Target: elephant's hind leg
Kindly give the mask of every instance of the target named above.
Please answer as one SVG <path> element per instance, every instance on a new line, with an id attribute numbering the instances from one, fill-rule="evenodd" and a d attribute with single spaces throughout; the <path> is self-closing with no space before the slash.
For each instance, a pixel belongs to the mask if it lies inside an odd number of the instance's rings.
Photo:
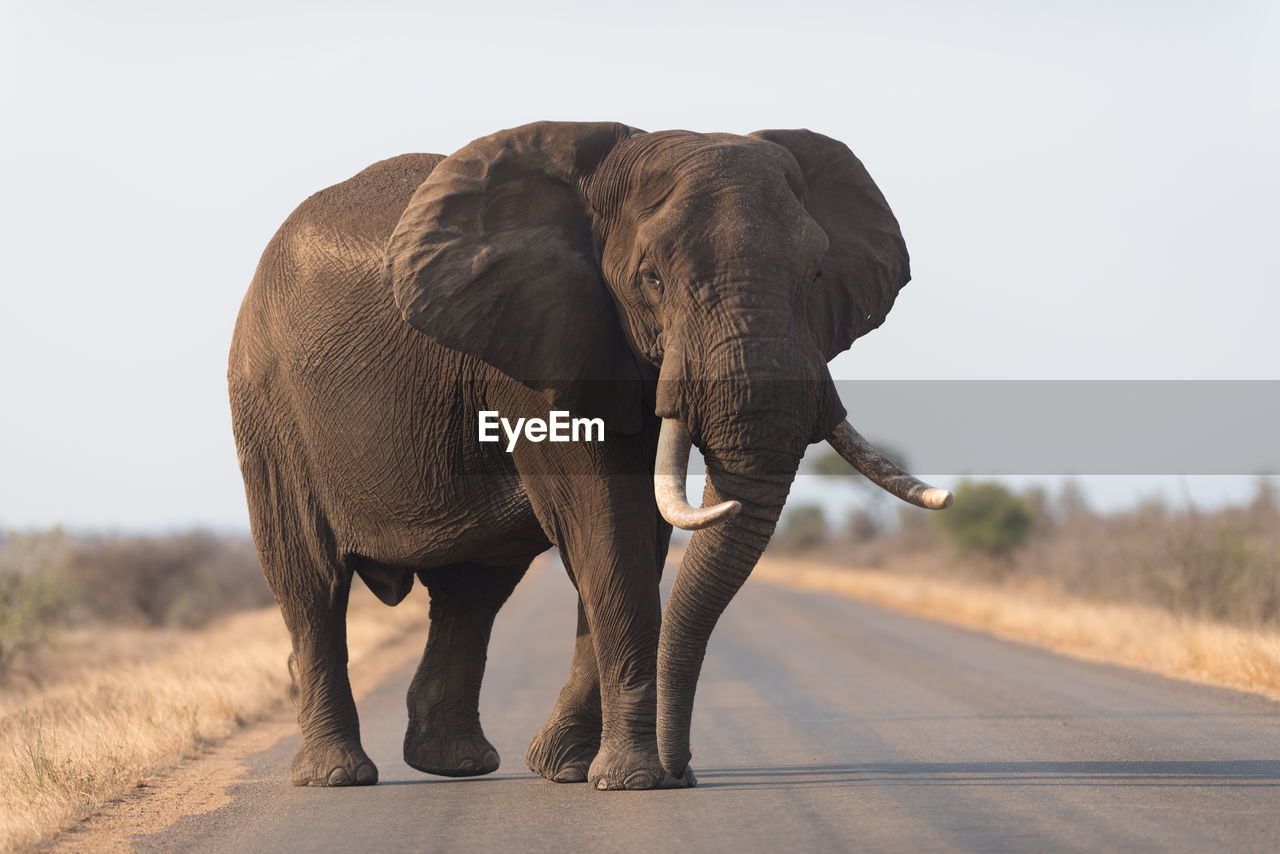
<path id="1" fill-rule="evenodd" d="M 427 646 L 408 693 L 409 722 L 404 741 L 405 763 L 420 771 L 456 778 L 490 773 L 499 767 L 499 755 L 484 735 L 479 719 L 478 703 L 491 630 L 497 613 L 527 569 L 528 560 L 514 567 L 499 568 L 462 564 L 422 571 L 419 575 L 431 595 L 429 636 Z"/>
<path id="2" fill-rule="evenodd" d="M 285 511 L 292 503 L 282 495 L 280 501 L 255 501 L 251 492 L 250 508 L 259 545 L 266 545 L 259 552 L 267 582 L 278 602 L 293 644 L 289 664 L 303 742 L 291 765 L 291 782 L 296 786 L 330 786 L 371 785 L 377 782 L 378 770 L 361 747 L 357 714 L 347 672 L 346 613 L 351 576 L 324 545 L 323 525 L 302 526 Z"/>
<path id="3" fill-rule="evenodd" d="M 573 660 L 569 676 L 550 717 L 528 746 L 525 759 L 530 770 L 554 782 L 569 783 L 585 782 L 591 764 L 599 750 L 602 724 L 599 675 L 596 653 L 581 600 L 578 601 L 578 623 Z"/>

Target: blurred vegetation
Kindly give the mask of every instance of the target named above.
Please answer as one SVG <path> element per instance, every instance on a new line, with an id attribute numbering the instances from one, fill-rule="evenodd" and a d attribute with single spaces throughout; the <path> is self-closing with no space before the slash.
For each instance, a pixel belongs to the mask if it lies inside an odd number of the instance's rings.
<path id="1" fill-rule="evenodd" d="M 39 647 L 63 622 L 65 613 L 63 587 L 69 553 L 64 535 L 57 529 L 46 533 L 0 535 L 0 679 L 7 673 L 19 656 Z"/>
<path id="2" fill-rule="evenodd" d="M 978 482 L 965 480 L 960 482 L 954 490 L 955 502 L 952 507 L 936 516 L 936 524 L 961 551 L 984 553 L 993 557 L 1008 558 L 1014 550 L 1026 542 L 1031 531 L 1034 519 L 1031 503 L 997 481 Z"/>
<path id="3" fill-rule="evenodd" d="M 815 506 L 788 508 L 769 547 L 771 553 L 798 555 L 845 565 L 917 574 L 969 578 L 1058 590 L 1085 599 L 1148 605 L 1180 615 L 1208 618 L 1248 627 L 1280 625 L 1280 498 L 1274 478 L 1260 477 L 1250 503 L 1206 512 L 1191 505 L 1175 509 L 1160 501 L 1148 501 L 1127 511 L 1103 515 L 1093 511 L 1077 483 L 1068 480 L 1054 495 L 1039 487 L 1017 492 L 996 481 L 964 481 L 957 485 L 955 505 L 943 512 L 926 511 L 895 502 L 866 502 L 848 514 L 842 525 Z"/>
<path id="4" fill-rule="evenodd" d="M 805 460 L 804 466 L 807 473 L 831 478 L 856 490 L 862 499 L 861 506 L 853 510 L 846 522 L 846 534 L 859 542 L 870 542 L 894 528 L 894 499 L 859 472 L 831 447 L 827 446 L 815 457 Z M 819 546 L 830 538 L 825 517 L 819 512 L 821 525 L 808 510 L 803 516 L 794 516 L 789 507 L 780 521 L 780 529 L 770 547 L 778 551 L 795 553 Z M 886 457 L 905 470 L 909 470 L 910 464 L 904 452 L 890 443 L 875 440 L 873 445 Z M 792 525 L 800 526 L 795 530 L 790 529 Z"/>
<path id="5" fill-rule="evenodd" d="M 80 542 L 70 573 L 78 592 L 77 605 L 89 616 L 106 621 L 158 626 L 198 627 L 223 613 L 270 604 L 273 600 L 265 584 L 252 542 L 246 537 L 226 536 L 198 531 L 163 537 L 114 536 L 89 538 Z"/>
<path id="6" fill-rule="evenodd" d="M 272 603 L 250 538 L 196 531 L 164 536 L 100 536 L 76 537 L 56 529 L 45 532 L 11 532 L 0 535 L 0 681 L 12 672 L 24 657 L 52 641 L 60 629 L 97 623 L 128 626 L 198 628 L 221 614 L 262 606 Z"/>
<path id="7" fill-rule="evenodd" d="M 824 513 L 819 506 L 807 504 L 800 504 L 786 507 L 780 520 L 778 528 L 769 547 L 784 552 L 793 553 L 811 550 L 828 541 L 828 532 Z"/>

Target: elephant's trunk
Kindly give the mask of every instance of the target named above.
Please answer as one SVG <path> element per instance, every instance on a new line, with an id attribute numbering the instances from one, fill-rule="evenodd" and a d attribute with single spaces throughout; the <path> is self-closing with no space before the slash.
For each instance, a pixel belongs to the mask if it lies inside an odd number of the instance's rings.
<path id="1" fill-rule="evenodd" d="M 667 602 L 659 637 L 657 718 L 659 754 L 668 773 L 681 777 L 689 761 L 689 733 L 695 689 L 709 637 L 723 611 L 748 577 L 772 535 L 806 446 L 827 436 L 846 414 L 819 352 L 796 345 L 809 339 L 794 305 L 742 294 L 719 307 L 745 302 L 740 311 L 718 315 L 727 337 L 693 346 L 679 328 L 668 329 L 655 410 L 665 420 L 654 489 L 664 517 L 674 524 L 709 519 L 715 525 L 694 532 Z M 706 461 L 708 477 L 700 512 L 681 498 L 690 434 L 697 439 Z M 724 505 L 741 507 L 732 514 Z"/>
<path id="2" fill-rule="evenodd" d="M 655 486 L 663 516 L 674 524 L 692 520 L 699 529 L 690 541 L 667 604 L 660 631 L 657 680 L 658 696 L 657 720 L 659 753 L 663 766 L 674 777 L 682 777 L 690 759 L 690 727 L 696 686 L 709 638 L 722 613 L 749 576 L 772 535 L 798 467 L 799 457 L 784 449 L 769 453 L 758 449 L 741 454 L 711 452 L 707 455 L 708 479 L 701 511 L 684 502 L 684 468 L 689 450 L 688 433 L 678 421 L 664 420 Z M 829 442 L 850 462 L 877 485 L 904 500 L 926 508 L 939 509 L 951 505 L 952 493 L 926 485 L 884 458 L 844 420 L 829 435 Z M 679 500 L 664 506 L 664 493 L 677 493 Z"/>
<path id="3" fill-rule="evenodd" d="M 703 506 L 711 506 L 730 494 L 741 499 L 742 511 L 715 527 L 697 531 L 689 542 L 664 613 L 659 640 L 657 687 L 658 693 L 657 725 L 660 759 L 667 772 L 680 778 L 690 760 L 689 734 L 696 685 L 710 635 L 724 609 L 746 580 L 769 541 L 796 471 L 758 476 L 730 474 L 708 459 L 708 484 L 703 497 Z"/>

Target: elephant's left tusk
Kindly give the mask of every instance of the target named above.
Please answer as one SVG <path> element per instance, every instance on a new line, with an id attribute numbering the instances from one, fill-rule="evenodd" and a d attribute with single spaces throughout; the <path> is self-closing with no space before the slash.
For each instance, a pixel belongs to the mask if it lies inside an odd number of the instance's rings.
<path id="1" fill-rule="evenodd" d="M 740 502 L 731 500 L 706 508 L 694 508 L 688 502 L 686 495 L 686 481 L 688 461 L 692 443 L 689 432 L 678 419 L 662 419 L 655 464 L 654 485 L 656 502 L 663 518 L 676 527 L 687 530 L 695 530 L 711 526 L 736 515 L 743 508 Z"/>
<path id="2" fill-rule="evenodd" d="M 832 447 L 850 464 L 874 483 L 891 494 L 907 502 L 926 509 L 944 509 L 950 506 L 954 495 L 949 491 L 929 486 L 901 469 L 882 455 L 853 428 L 847 420 L 836 427 L 827 438 Z"/>

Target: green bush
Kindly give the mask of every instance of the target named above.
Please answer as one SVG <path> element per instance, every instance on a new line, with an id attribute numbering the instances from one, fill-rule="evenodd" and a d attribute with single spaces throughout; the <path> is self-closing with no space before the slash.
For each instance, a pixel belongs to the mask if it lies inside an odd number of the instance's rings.
<path id="1" fill-rule="evenodd" d="M 1266 556 L 1250 544 L 1241 531 L 1226 524 L 1192 517 L 1182 521 L 1179 527 L 1171 531 L 1166 550 L 1143 564 L 1146 583 L 1158 603 L 1173 612 L 1249 625 L 1259 625 L 1274 621 L 1280 611 L 1280 592 L 1274 555 L 1270 567 L 1266 562 Z"/>
<path id="2" fill-rule="evenodd" d="M 827 529 L 825 517 L 821 508 L 815 505 L 801 504 L 786 508 L 784 512 L 779 529 L 771 541 L 771 546 L 775 551 L 795 553 L 810 550 L 824 543 L 827 538 Z"/>
<path id="3" fill-rule="evenodd" d="M 150 626 L 198 627 L 222 614 L 271 604 L 273 600 L 263 578 L 253 545 L 247 537 L 195 531 L 159 536 L 100 536 L 72 537 L 57 529 L 45 532 L 0 534 L 0 678 L 13 672 L 17 660 L 46 643 L 61 627 L 95 622 Z"/>
<path id="4" fill-rule="evenodd" d="M 1034 515 L 1028 502 L 997 481 L 963 481 L 956 487 L 954 505 L 938 515 L 936 525 L 964 552 L 979 552 L 998 557 L 1008 557 L 1014 549 L 1026 542 L 1034 522 Z"/>
<path id="5" fill-rule="evenodd" d="M 65 537 L 59 529 L 46 533 L 10 533 L 0 537 L 0 679 L 7 674 L 18 656 L 41 645 L 63 624 L 65 608 L 63 586 L 69 553 Z"/>
<path id="6" fill-rule="evenodd" d="M 216 616 L 238 610 L 267 605 L 274 601 L 265 583 L 252 543 L 246 538 L 195 531 L 161 537 L 119 536 L 86 539 L 79 544 L 70 572 L 79 593 L 79 606 L 89 617 L 110 622 L 165 626 L 199 627 Z"/>

